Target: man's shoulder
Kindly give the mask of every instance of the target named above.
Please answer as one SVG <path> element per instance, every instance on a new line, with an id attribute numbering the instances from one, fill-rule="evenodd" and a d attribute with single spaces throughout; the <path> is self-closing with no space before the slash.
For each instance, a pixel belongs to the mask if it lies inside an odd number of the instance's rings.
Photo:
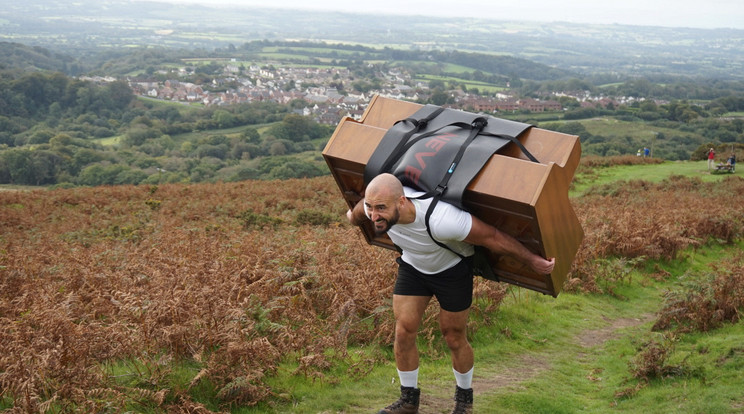
<path id="1" fill-rule="evenodd" d="M 426 192 L 420 191 L 413 188 L 404 186 L 404 193 L 406 197 L 420 200 L 425 202 L 427 206 L 430 201 L 433 200 L 433 195 L 432 197 L 418 198 L 426 194 Z M 434 210 L 443 209 L 453 209 L 456 211 L 465 211 L 458 207 L 449 203 L 445 201 L 439 200 Z"/>
<path id="2" fill-rule="evenodd" d="M 406 197 L 417 197 L 426 193 L 423 192 L 407 186 L 403 186 L 404 193 Z"/>
<path id="3" fill-rule="evenodd" d="M 449 227 L 454 226 L 459 227 L 465 223 L 469 222 L 470 213 L 460 208 L 445 201 L 439 200 L 431 213 L 428 225 L 432 228 L 440 228 L 440 226 Z M 419 199 L 415 198 L 427 194 L 424 192 L 413 189 L 404 187 L 404 191 L 407 197 L 418 201 L 415 203 L 417 211 L 422 217 L 426 215 L 434 198 L 430 197 Z"/>

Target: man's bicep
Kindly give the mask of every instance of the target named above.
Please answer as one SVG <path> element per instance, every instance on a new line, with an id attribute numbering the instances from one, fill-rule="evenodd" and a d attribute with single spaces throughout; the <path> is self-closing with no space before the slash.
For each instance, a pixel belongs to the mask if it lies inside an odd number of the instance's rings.
<path id="1" fill-rule="evenodd" d="M 464 241 L 470 244 L 488 247 L 489 242 L 493 237 L 496 231 L 494 227 L 482 221 L 475 216 L 471 215 L 471 223 L 470 230 Z"/>

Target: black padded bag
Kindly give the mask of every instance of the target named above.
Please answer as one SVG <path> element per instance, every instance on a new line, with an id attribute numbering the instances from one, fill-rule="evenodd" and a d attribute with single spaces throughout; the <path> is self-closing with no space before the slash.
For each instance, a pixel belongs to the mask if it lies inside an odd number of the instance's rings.
<path id="1" fill-rule="evenodd" d="M 453 250 L 432 236 L 429 226 L 429 217 L 440 199 L 463 209 L 462 199 L 465 189 L 485 165 L 492 155 L 511 142 L 518 146 L 531 161 L 538 162 L 518 140 L 518 136 L 532 126 L 527 124 L 430 105 L 426 105 L 409 118 L 396 122 L 386 133 L 366 165 L 364 174 L 365 184 L 381 173 L 393 173 L 404 185 L 424 192 L 418 199 L 433 198 L 425 217 L 427 231 L 434 242 L 445 249 Z M 484 249 L 477 246 L 474 261 L 474 274 L 493 280 L 498 280 L 489 265 Z"/>

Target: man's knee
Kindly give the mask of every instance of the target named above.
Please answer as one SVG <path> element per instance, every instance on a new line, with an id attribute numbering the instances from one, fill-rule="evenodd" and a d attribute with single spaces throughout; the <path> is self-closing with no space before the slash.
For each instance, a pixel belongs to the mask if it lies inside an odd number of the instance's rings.
<path id="1" fill-rule="evenodd" d="M 417 336 L 418 324 L 414 323 L 408 323 L 399 320 L 395 326 L 395 338 L 396 342 L 402 343 L 406 343 L 415 342 L 416 336 Z"/>
<path id="2" fill-rule="evenodd" d="M 467 337 L 465 329 L 455 328 L 442 328 L 442 334 L 444 339 L 448 347 L 452 350 L 457 350 L 463 347 L 468 345 Z"/>

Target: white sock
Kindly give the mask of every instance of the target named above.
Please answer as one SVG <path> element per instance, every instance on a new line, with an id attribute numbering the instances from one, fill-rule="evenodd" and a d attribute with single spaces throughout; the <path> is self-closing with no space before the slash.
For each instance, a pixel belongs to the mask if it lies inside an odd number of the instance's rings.
<path id="1" fill-rule="evenodd" d="M 463 389 L 468 389 L 472 388 L 472 382 L 474 367 L 466 373 L 460 373 L 453 368 L 453 370 L 456 380 L 457 386 Z"/>
<path id="2" fill-rule="evenodd" d="M 404 387 L 409 387 L 416 388 L 417 386 L 418 373 L 419 369 L 417 368 L 412 371 L 402 371 L 398 370 L 398 373 L 400 381 L 400 385 Z"/>

